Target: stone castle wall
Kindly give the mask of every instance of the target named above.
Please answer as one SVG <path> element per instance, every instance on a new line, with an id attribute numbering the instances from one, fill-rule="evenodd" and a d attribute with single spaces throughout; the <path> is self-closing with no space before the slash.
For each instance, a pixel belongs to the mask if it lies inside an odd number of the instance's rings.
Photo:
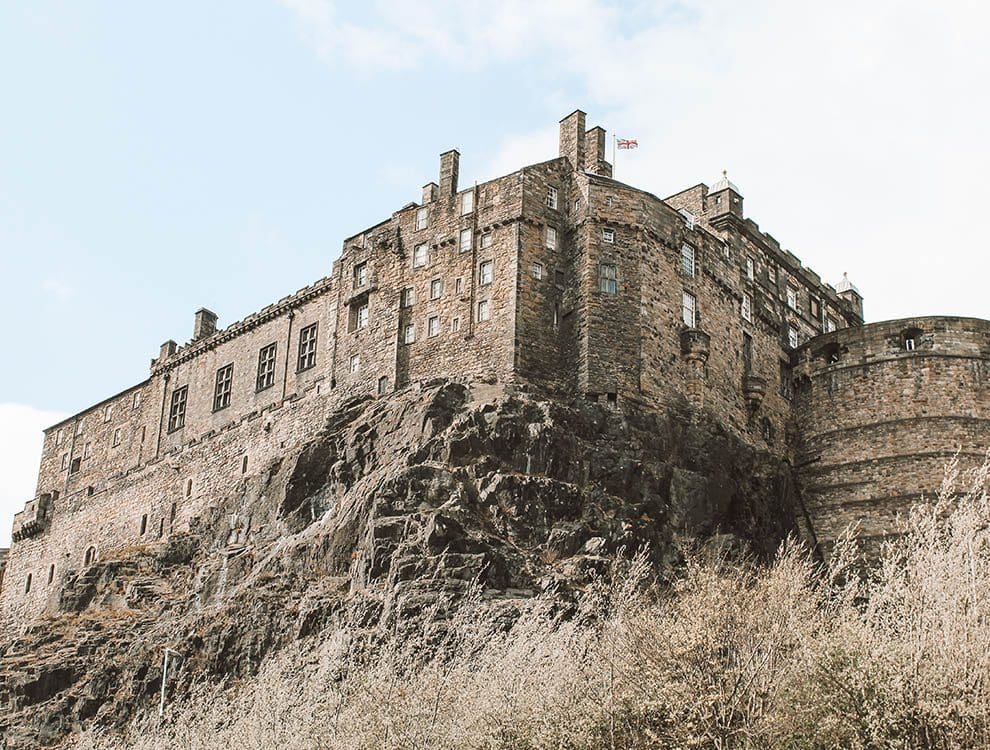
<path id="1" fill-rule="evenodd" d="M 826 550 L 849 523 L 858 523 L 863 538 L 878 540 L 897 530 L 896 516 L 924 495 L 930 498 L 937 493 L 945 464 L 958 454 L 962 470 L 982 464 L 990 442 L 990 321 L 966 318 L 928 317 L 883 322 L 837 331 L 812 340 L 795 353 L 796 400 L 794 413 L 800 439 L 795 456 L 803 498 L 818 542 Z"/>
<path id="2" fill-rule="evenodd" d="M 193 340 L 180 347 L 166 341 L 146 381 L 47 430 L 36 497 L 19 519 L 0 594 L 0 621 L 10 623 L 44 610 L 65 570 L 86 564 L 86 553 L 104 555 L 181 530 L 214 499 L 318 431 L 331 411 L 353 395 L 379 395 L 439 376 L 524 382 L 573 397 L 659 410 L 685 402 L 707 411 L 751 444 L 803 465 L 809 504 L 825 539 L 849 516 L 870 518 L 880 534 L 893 503 L 875 499 L 929 492 L 936 464 L 956 443 L 973 456 L 987 443 L 983 413 L 986 321 L 947 323 L 955 338 L 931 323 L 916 352 L 878 355 L 893 332 L 862 325 L 862 301 L 855 289 L 830 287 L 742 213 L 742 197 L 728 180 L 693 187 L 666 200 L 611 179 L 601 128 L 586 130 L 583 112 L 561 120 L 560 156 L 484 183 L 459 190 L 457 151 L 441 154 L 439 182 L 425 185 L 421 199 L 346 241 L 330 275 L 217 332 L 211 312 L 199 311 Z M 876 440 L 894 441 L 902 424 L 917 441 L 942 441 L 930 457 L 915 451 L 869 463 Z M 896 420 L 877 415 L 905 378 L 924 381 L 926 407 L 906 406 Z M 833 345 L 861 361 L 839 367 L 811 354 Z M 216 403 L 217 374 L 231 367 L 230 403 Z M 186 388 L 185 423 L 170 424 L 173 395 Z M 259 381 L 260 355 L 275 349 L 272 377 Z M 692 328 L 684 324 L 684 292 L 694 295 L 697 316 Z M 313 358 L 301 361 L 302 332 L 316 330 Z M 684 248 L 694 253 L 693 268 L 684 268 Z M 840 433 L 828 425 L 841 416 Z M 845 487 L 859 488 L 846 501 Z"/>

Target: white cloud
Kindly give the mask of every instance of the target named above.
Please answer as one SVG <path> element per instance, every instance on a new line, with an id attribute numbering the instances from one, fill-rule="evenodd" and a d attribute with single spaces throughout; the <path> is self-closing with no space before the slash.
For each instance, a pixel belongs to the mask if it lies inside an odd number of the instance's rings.
<path id="1" fill-rule="evenodd" d="M 14 513 L 22 509 L 24 503 L 34 497 L 43 439 L 42 430 L 63 419 L 66 415 L 56 412 L 40 410 L 30 406 L 10 403 L 0 403 L 0 547 L 9 547 L 11 527 Z"/>

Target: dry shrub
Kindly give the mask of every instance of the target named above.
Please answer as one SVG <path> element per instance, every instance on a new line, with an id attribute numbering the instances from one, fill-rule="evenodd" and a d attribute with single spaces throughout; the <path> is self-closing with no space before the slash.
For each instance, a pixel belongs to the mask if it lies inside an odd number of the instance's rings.
<path id="1" fill-rule="evenodd" d="M 827 568 L 817 565 L 798 544 L 786 544 L 770 566 L 700 554 L 690 556 L 682 576 L 670 586 L 652 585 L 641 557 L 619 567 L 565 608 L 551 598 L 524 602 L 507 625 L 505 609 L 484 602 L 476 591 L 440 616 L 403 624 L 403 631 L 370 633 L 342 624 L 322 644 L 284 652 L 268 661 L 257 678 L 236 686 L 201 686 L 194 698 L 169 713 L 163 724 L 153 715 L 136 722 L 125 736 L 109 738 L 94 731 L 77 738 L 77 748 L 202 748 L 493 749 L 710 748 L 969 748 L 990 746 L 990 617 L 990 510 L 986 493 L 988 466 L 963 478 L 952 465 L 938 499 L 916 506 L 906 520 L 908 534 L 883 546 L 878 562 L 865 567 L 850 536 L 838 545 Z"/>

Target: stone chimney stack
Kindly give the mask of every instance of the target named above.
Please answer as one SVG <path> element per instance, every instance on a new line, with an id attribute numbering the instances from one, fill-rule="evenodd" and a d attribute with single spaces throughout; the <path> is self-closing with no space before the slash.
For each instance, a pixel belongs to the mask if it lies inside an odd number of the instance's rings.
<path id="1" fill-rule="evenodd" d="M 193 340 L 199 340 L 207 337 L 216 332 L 216 325 L 218 317 L 215 313 L 205 308 L 200 308 L 195 314 Z"/>
<path id="2" fill-rule="evenodd" d="M 167 359 L 175 354 L 177 350 L 177 343 L 172 340 L 168 340 L 161 345 L 159 357 L 155 361 L 159 363 L 163 362 Z"/>
<path id="3" fill-rule="evenodd" d="M 426 205 L 433 202 L 437 199 L 438 186 L 435 182 L 431 182 L 422 187 L 422 205 Z"/>
<path id="4" fill-rule="evenodd" d="M 574 170 L 579 171 L 585 169 L 585 127 L 586 115 L 583 111 L 577 110 L 560 121 L 559 155 L 568 158 Z"/>
<path id="5" fill-rule="evenodd" d="M 588 172 L 607 177 L 612 177 L 612 166 L 606 159 L 606 131 L 599 125 L 585 132 L 585 156 L 584 169 Z"/>
<path id="6" fill-rule="evenodd" d="M 449 198 L 457 192 L 458 186 L 459 164 L 459 152 L 455 149 L 444 152 L 440 156 L 439 198 L 444 199 Z"/>

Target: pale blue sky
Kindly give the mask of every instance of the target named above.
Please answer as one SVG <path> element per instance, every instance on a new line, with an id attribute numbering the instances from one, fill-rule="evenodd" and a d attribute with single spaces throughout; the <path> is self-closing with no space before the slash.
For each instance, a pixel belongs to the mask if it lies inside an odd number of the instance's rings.
<path id="1" fill-rule="evenodd" d="M 146 378 L 148 362 L 165 339 L 187 340 L 195 308 L 211 307 L 225 325 L 329 272 L 342 240 L 418 197 L 421 185 L 436 178 L 438 153 L 454 146 L 461 150 L 463 185 L 556 155 L 556 121 L 580 106 L 590 122 L 640 140 L 640 150 L 622 154 L 617 176 L 663 196 L 728 170 L 745 195 L 748 215 L 833 283 L 846 271 L 864 293 L 869 320 L 935 312 L 990 316 L 984 292 L 989 265 L 981 217 L 990 201 L 987 88 L 990 66 L 983 36 L 988 19 L 981 3 L 736 3 L 708 0 L 667 3 L 538 0 L 335 3 L 328 0 L 254 0 L 153 3 L 33 0 L 0 4 L 0 314 L 4 345 L 0 391 L 0 546 L 8 536 L 10 509 L 33 494 L 40 426 Z"/>

